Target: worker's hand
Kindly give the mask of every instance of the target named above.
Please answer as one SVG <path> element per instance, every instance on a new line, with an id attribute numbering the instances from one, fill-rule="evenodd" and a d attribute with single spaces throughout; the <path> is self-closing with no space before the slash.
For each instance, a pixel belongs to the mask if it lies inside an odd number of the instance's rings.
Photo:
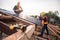
<path id="1" fill-rule="evenodd" d="M 14 10 L 18 12 L 19 10 L 18 9 Z"/>
<path id="2" fill-rule="evenodd" d="M 23 9 L 19 8 L 18 11 L 19 9 L 19 11 Z"/>
<path id="3" fill-rule="evenodd" d="M 21 8 L 20 8 L 15 10 L 18 12 L 22 10 Z"/>

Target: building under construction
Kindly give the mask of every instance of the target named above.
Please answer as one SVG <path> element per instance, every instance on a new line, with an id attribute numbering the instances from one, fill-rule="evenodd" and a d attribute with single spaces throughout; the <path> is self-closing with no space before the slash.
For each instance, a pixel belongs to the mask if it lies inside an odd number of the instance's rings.
<path id="1" fill-rule="evenodd" d="M 56 40 L 60 40 L 60 29 L 58 27 L 51 24 L 48 24 L 49 33 L 49 37 L 47 37 L 46 31 L 44 34 L 43 38 L 36 36 L 36 35 L 40 34 L 41 30 L 41 27 L 39 27 L 40 31 L 39 32 L 35 31 L 34 32 L 36 25 L 37 27 L 40 26 L 28 20 L 18 17 L 14 15 L 11 14 L 15 12 L 8 11 L 4 9 L 0 9 L 0 15 L 1 13 L 0 18 L 0 40 L 37 40 L 35 39 L 40 40 L 52 40 L 51 37 L 52 36 L 56 38 Z M 13 28 L 11 26 L 12 24 Z M 19 27 L 16 26 L 17 24 L 18 26 Z M 31 39 L 31 37 L 32 37 L 32 38 Z"/>

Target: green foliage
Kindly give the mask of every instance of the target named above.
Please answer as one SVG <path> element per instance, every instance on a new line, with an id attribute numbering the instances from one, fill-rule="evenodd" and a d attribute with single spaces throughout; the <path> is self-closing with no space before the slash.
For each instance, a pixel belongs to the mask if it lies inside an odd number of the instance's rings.
<path id="1" fill-rule="evenodd" d="M 56 21 L 59 27 L 60 25 L 60 17 L 58 16 L 59 12 L 57 11 L 54 12 L 50 11 L 47 13 L 46 14 L 49 18 L 53 18 L 55 21 L 56 19 Z"/>

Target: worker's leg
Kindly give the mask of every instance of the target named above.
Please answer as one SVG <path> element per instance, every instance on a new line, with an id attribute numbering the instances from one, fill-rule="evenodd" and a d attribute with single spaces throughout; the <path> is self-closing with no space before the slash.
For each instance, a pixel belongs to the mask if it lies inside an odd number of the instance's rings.
<path id="1" fill-rule="evenodd" d="M 45 26 L 42 27 L 41 35 L 39 36 L 43 37 L 44 29 L 45 31 Z"/>
<path id="2" fill-rule="evenodd" d="M 49 35 L 49 31 L 47 25 L 45 26 L 47 33 L 47 35 Z"/>
<path id="3" fill-rule="evenodd" d="M 48 40 L 50 40 L 49 31 L 47 26 L 46 24 L 46 28 Z"/>

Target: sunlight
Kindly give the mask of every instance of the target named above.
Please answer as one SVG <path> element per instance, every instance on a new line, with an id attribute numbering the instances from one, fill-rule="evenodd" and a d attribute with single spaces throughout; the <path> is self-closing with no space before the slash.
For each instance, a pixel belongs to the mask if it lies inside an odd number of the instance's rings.
<path id="1" fill-rule="evenodd" d="M 40 14 L 43 10 L 44 12 L 53 11 L 57 10 L 60 11 L 59 9 L 60 9 L 59 3 L 60 1 L 56 0 L 55 1 L 53 0 L 49 1 L 51 0 L 48 1 L 44 0 L 46 1 L 42 0 L 19 0 L 20 2 L 21 7 L 23 8 L 23 12 L 20 14 L 27 15 L 40 15 Z M 3 0 L 0 1 L 1 3 L 3 5 L 0 5 L 0 8 L 6 9 L 12 11 L 13 11 L 13 7 L 17 4 L 18 0 L 8 0 L 10 1 L 6 0 L 5 1 Z M 3 2 L 1 2 L 1 1 L 2 1 Z"/>

